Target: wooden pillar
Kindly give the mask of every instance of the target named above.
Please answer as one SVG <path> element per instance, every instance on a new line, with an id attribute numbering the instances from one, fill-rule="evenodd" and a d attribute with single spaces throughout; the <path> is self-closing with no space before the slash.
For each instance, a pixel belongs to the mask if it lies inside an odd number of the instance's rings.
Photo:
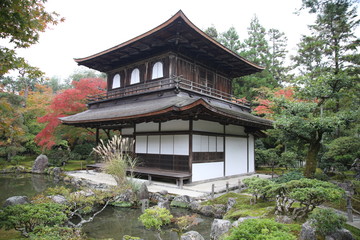
<path id="1" fill-rule="evenodd" d="M 100 140 L 99 137 L 99 128 L 96 128 L 96 145 L 99 145 Z"/>
<path id="2" fill-rule="evenodd" d="M 193 154 L 193 121 L 191 118 L 189 121 L 189 131 L 190 129 L 189 134 L 189 171 L 192 175 L 192 170 Z M 190 178 L 190 182 L 192 181 Z"/>

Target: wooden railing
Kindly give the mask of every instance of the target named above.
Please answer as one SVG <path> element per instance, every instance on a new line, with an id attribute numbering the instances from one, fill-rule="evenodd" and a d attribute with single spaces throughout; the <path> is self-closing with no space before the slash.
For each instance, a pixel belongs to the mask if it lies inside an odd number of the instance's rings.
<path id="1" fill-rule="evenodd" d="M 208 96 L 227 101 L 244 106 L 249 107 L 250 103 L 242 99 L 236 99 L 233 95 L 193 82 L 185 79 L 181 77 L 174 77 L 170 78 L 164 79 L 142 83 L 111 91 L 101 94 L 90 96 L 87 99 L 89 104 L 100 101 L 113 99 L 117 98 L 121 98 L 127 96 L 135 95 L 141 93 L 156 91 L 164 89 L 168 89 L 172 88 L 179 89 L 187 89 L 196 92 L 200 93 L 203 95 Z"/>

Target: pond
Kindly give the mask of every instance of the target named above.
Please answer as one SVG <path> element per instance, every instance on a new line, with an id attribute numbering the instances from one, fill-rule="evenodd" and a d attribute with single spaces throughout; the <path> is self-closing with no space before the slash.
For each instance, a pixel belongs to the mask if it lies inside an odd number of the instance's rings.
<path id="1" fill-rule="evenodd" d="M 112 238 L 116 240 L 121 240 L 124 235 L 128 235 L 140 237 L 146 240 L 156 240 L 154 232 L 145 229 L 138 220 L 138 218 L 141 214 L 141 209 L 135 209 L 111 207 L 107 207 L 102 213 L 96 216 L 93 222 L 85 224 L 83 228 L 84 233 L 89 237 L 93 239 L 97 239 Z M 16 195 L 27 195 L 29 198 L 44 191 L 48 188 L 63 184 L 59 183 L 55 183 L 51 177 L 46 175 L 35 175 L 29 174 L 15 175 L 5 174 L 0 176 L 0 204 L 2 205 L 7 198 Z M 199 224 L 189 229 L 197 231 L 202 234 L 205 239 L 209 239 L 212 219 L 207 217 L 199 216 Z M 171 212 L 174 217 L 193 214 L 186 210 L 177 208 L 172 208 Z M 172 240 L 176 240 L 177 238 L 176 234 L 168 229 L 162 235 L 163 239 Z"/>

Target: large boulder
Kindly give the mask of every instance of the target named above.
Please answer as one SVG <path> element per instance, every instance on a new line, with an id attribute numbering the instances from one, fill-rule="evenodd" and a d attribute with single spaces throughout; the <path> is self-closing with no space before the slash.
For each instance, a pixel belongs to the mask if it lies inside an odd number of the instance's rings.
<path id="1" fill-rule="evenodd" d="M 187 232 L 181 236 L 181 240 L 205 240 L 202 235 L 195 231 L 190 231 L 188 232 Z"/>
<path id="2" fill-rule="evenodd" d="M 3 205 L 3 207 L 12 206 L 12 205 L 25 204 L 26 204 L 31 202 L 29 201 L 27 196 L 14 196 L 9 198 L 8 198 Z"/>
<path id="3" fill-rule="evenodd" d="M 52 195 L 54 196 L 49 196 L 49 200 L 50 199 L 55 203 L 62 204 L 66 204 L 68 202 L 66 198 L 64 196 L 60 195 Z"/>
<path id="4" fill-rule="evenodd" d="M 311 226 L 311 222 L 310 221 L 306 221 L 302 226 L 302 228 L 300 234 L 300 240 L 316 240 L 316 237 L 315 228 Z"/>
<path id="5" fill-rule="evenodd" d="M 228 200 L 226 208 L 226 212 L 228 212 L 236 203 L 236 198 L 228 198 Z"/>
<path id="6" fill-rule="evenodd" d="M 316 240 L 318 239 L 316 235 L 316 228 L 311 226 L 311 221 L 307 221 L 302 225 L 302 229 L 300 233 L 300 240 Z M 325 240 L 354 240 L 356 239 L 352 236 L 351 232 L 345 229 L 339 229 L 337 230 L 336 230 L 332 233 L 326 236 L 325 235 Z"/>
<path id="7" fill-rule="evenodd" d="M 190 204 L 193 200 L 192 198 L 186 195 L 181 195 L 183 196 L 176 196 L 173 200 L 170 205 L 173 207 L 190 208 Z"/>
<path id="8" fill-rule="evenodd" d="M 161 201 L 157 203 L 157 206 L 161 208 L 165 208 L 169 210 L 170 210 L 170 202 L 168 201 Z"/>
<path id="9" fill-rule="evenodd" d="M 48 163 L 48 159 L 46 155 L 41 154 L 41 155 L 38 156 L 34 162 L 32 169 L 32 172 L 35 173 L 44 173 L 44 171 L 47 167 L 49 162 Z"/>
<path id="10" fill-rule="evenodd" d="M 144 183 L 142 184 L 141 185 L 141 186 L 138 192 L 138 199 L 141 200 L 145 199 L 149 199 L 149 192 L 146 184 Z"/>
<path id="11" fill-rule="evenodd" d="M 213 224 L 212 222 L 210 238 L 212 240 L 216 240 L 220 239 L 221 236 L 227 232 L 228 232 L 231 227 L 231 222 L 228 220 L 218 219 L 214 219 Z"/>
<path id="12" fill-rule="evenodd" d="M 346 229 L 340 229 L 325 237 L 325 240 L 355 240 L 355 239 L 352 235 L 350 231 Z"/>

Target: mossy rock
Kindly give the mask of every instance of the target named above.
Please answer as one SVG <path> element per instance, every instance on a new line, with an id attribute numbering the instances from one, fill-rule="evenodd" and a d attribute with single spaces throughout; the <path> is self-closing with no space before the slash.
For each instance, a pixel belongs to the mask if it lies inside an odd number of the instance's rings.
<path id="1" fill-rule="evenodd" d="M 132 207 L 134 205 L 130 202 L 122 201 L 118 201 L 110 203 L 110 205 L 117 207 L 126 208 Z"/>
<path id="2" fill-rule="evenodd" d="M 188 203 L 177 201 L 172 201 L 170 205 L 171 207 L 186 208 L 190 208 L 190 205 Z"/>

